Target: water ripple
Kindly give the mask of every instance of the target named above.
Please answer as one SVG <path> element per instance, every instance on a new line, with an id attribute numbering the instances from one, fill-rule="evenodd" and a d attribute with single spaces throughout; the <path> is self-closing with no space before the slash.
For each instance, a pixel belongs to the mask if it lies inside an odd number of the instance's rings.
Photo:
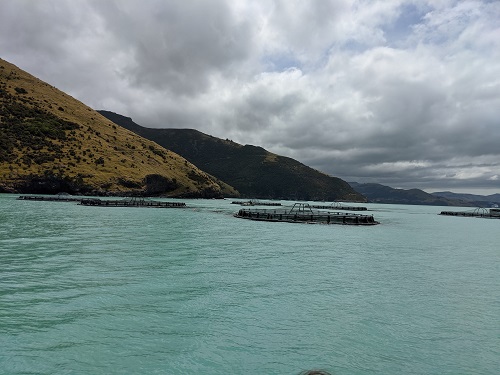
<path id="1" fill-rule="evenodd" d="M 497 225 L 464 219 L 451 226 L 434 212 L 435 208 L 387 206 L 376 212 L 383 224 L 373 228 L 262 223 L 234 219 L 229 201 L 190 201 L 188 210 L 150 210 L 106 209 L 42 202 L 21 202 L 8 195 L 0 195 L 0 367 L 8 374 L 54 374 L 81 373 L 104 374 L 161 373 L 244 373 L 295 374 L 307 368 L 324 368 L 336 374 L 495 374 L 500 365 L 500 340 L 498 333 L 500 311 L 498 275 L 500 268 Z"/>

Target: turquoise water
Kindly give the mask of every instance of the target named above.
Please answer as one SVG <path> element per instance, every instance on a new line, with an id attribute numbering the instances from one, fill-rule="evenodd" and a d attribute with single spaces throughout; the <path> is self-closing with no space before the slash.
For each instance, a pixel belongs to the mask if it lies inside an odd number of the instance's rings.
<path id="1" fill-rule="evenodd" d="M 17 196 L 4 194 L 0 198 L 0 374 L 297 374 L 305 369 L 321 368 L 333 374 L 499 374 L 500 362 L 500 220 L 438 216 L 443 207 L 383 205 L 367 205 L 381 225 L 370 227 L 253 222 L 232 217 L 239 208 L 228 200 L 185 200 L 188 209 L 156 209 L 83 207 L 74 203 L 16 201 Z"/>

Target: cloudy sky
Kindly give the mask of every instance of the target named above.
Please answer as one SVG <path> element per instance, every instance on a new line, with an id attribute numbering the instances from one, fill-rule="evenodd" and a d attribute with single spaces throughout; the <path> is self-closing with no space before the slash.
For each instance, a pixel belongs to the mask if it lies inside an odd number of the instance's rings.
<path id="1" fill-rule="evenodd" d="M 138 124 L 148 127 L 194 128 L 211 135 L 240 143 L 257 145 L 348 181 L 375 182 L 402 188 L 420 188 L 427 191 L 448 190 L 457 192 L 500 193 L 500 0 L 107 0 L 0 0 L 0 56 L 96 109 L 106 109 L 131 117 Z"/>

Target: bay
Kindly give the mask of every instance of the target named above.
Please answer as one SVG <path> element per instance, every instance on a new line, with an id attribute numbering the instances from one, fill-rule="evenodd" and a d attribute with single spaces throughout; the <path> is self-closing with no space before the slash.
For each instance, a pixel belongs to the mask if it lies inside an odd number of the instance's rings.
<path id="1" fill-rule="evenodd" d="M 69 202 L 18 201 L 16 195 L 0 194 L 0 374 L 223 374 L 297 374 L 306 369 L 321 368 L 333 374 L 497 374 L 500 366 L 500 220 L 438 216 L 443 207 L 367 204 L 380 225 L 368 227 L 255 222 L 232 217 L 239 208 L 228 200 L 186 200 L 186 209 L 156 209 L 87 207 Z"/>

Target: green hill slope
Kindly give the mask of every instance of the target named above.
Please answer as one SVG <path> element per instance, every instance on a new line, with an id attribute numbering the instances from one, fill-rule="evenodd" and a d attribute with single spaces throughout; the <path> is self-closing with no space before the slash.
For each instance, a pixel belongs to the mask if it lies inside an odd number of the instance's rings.
<path id="1" fill-rule="evenodd" d="M 352 189 L 350 185 L 338 178 L 329 176 L 311 168 L 293 159 L 271 153 L 260 147 L 248 145 L 244 146 L 228 140 L 223 140 L 192 129 L 157 129 L 147 128 L 137 125 L 129 118 L 107 111 L 98 111 L 103 115 L 116 123 L 181 155 L 201 169 L 233 186 L 245 197 L 267 199 L 316 200 L 331 201 L 335 200 L 354 201 L 362 202 L 366 200 L 363 196 Z"/>
<path id="2" fill-rule="evenodd" d="M 113 123 L 92 109 L 68 95 L 0 58 L 0 192 L 23 193 L 56 193 L 62 191 L 75 194 L 112 195 L 158 195 L 204 197 L 220 197 L 224 194 L 236 195 L 237 191 L 226 185 L 222 186 L 213 178 L 180 156 Z"/>

